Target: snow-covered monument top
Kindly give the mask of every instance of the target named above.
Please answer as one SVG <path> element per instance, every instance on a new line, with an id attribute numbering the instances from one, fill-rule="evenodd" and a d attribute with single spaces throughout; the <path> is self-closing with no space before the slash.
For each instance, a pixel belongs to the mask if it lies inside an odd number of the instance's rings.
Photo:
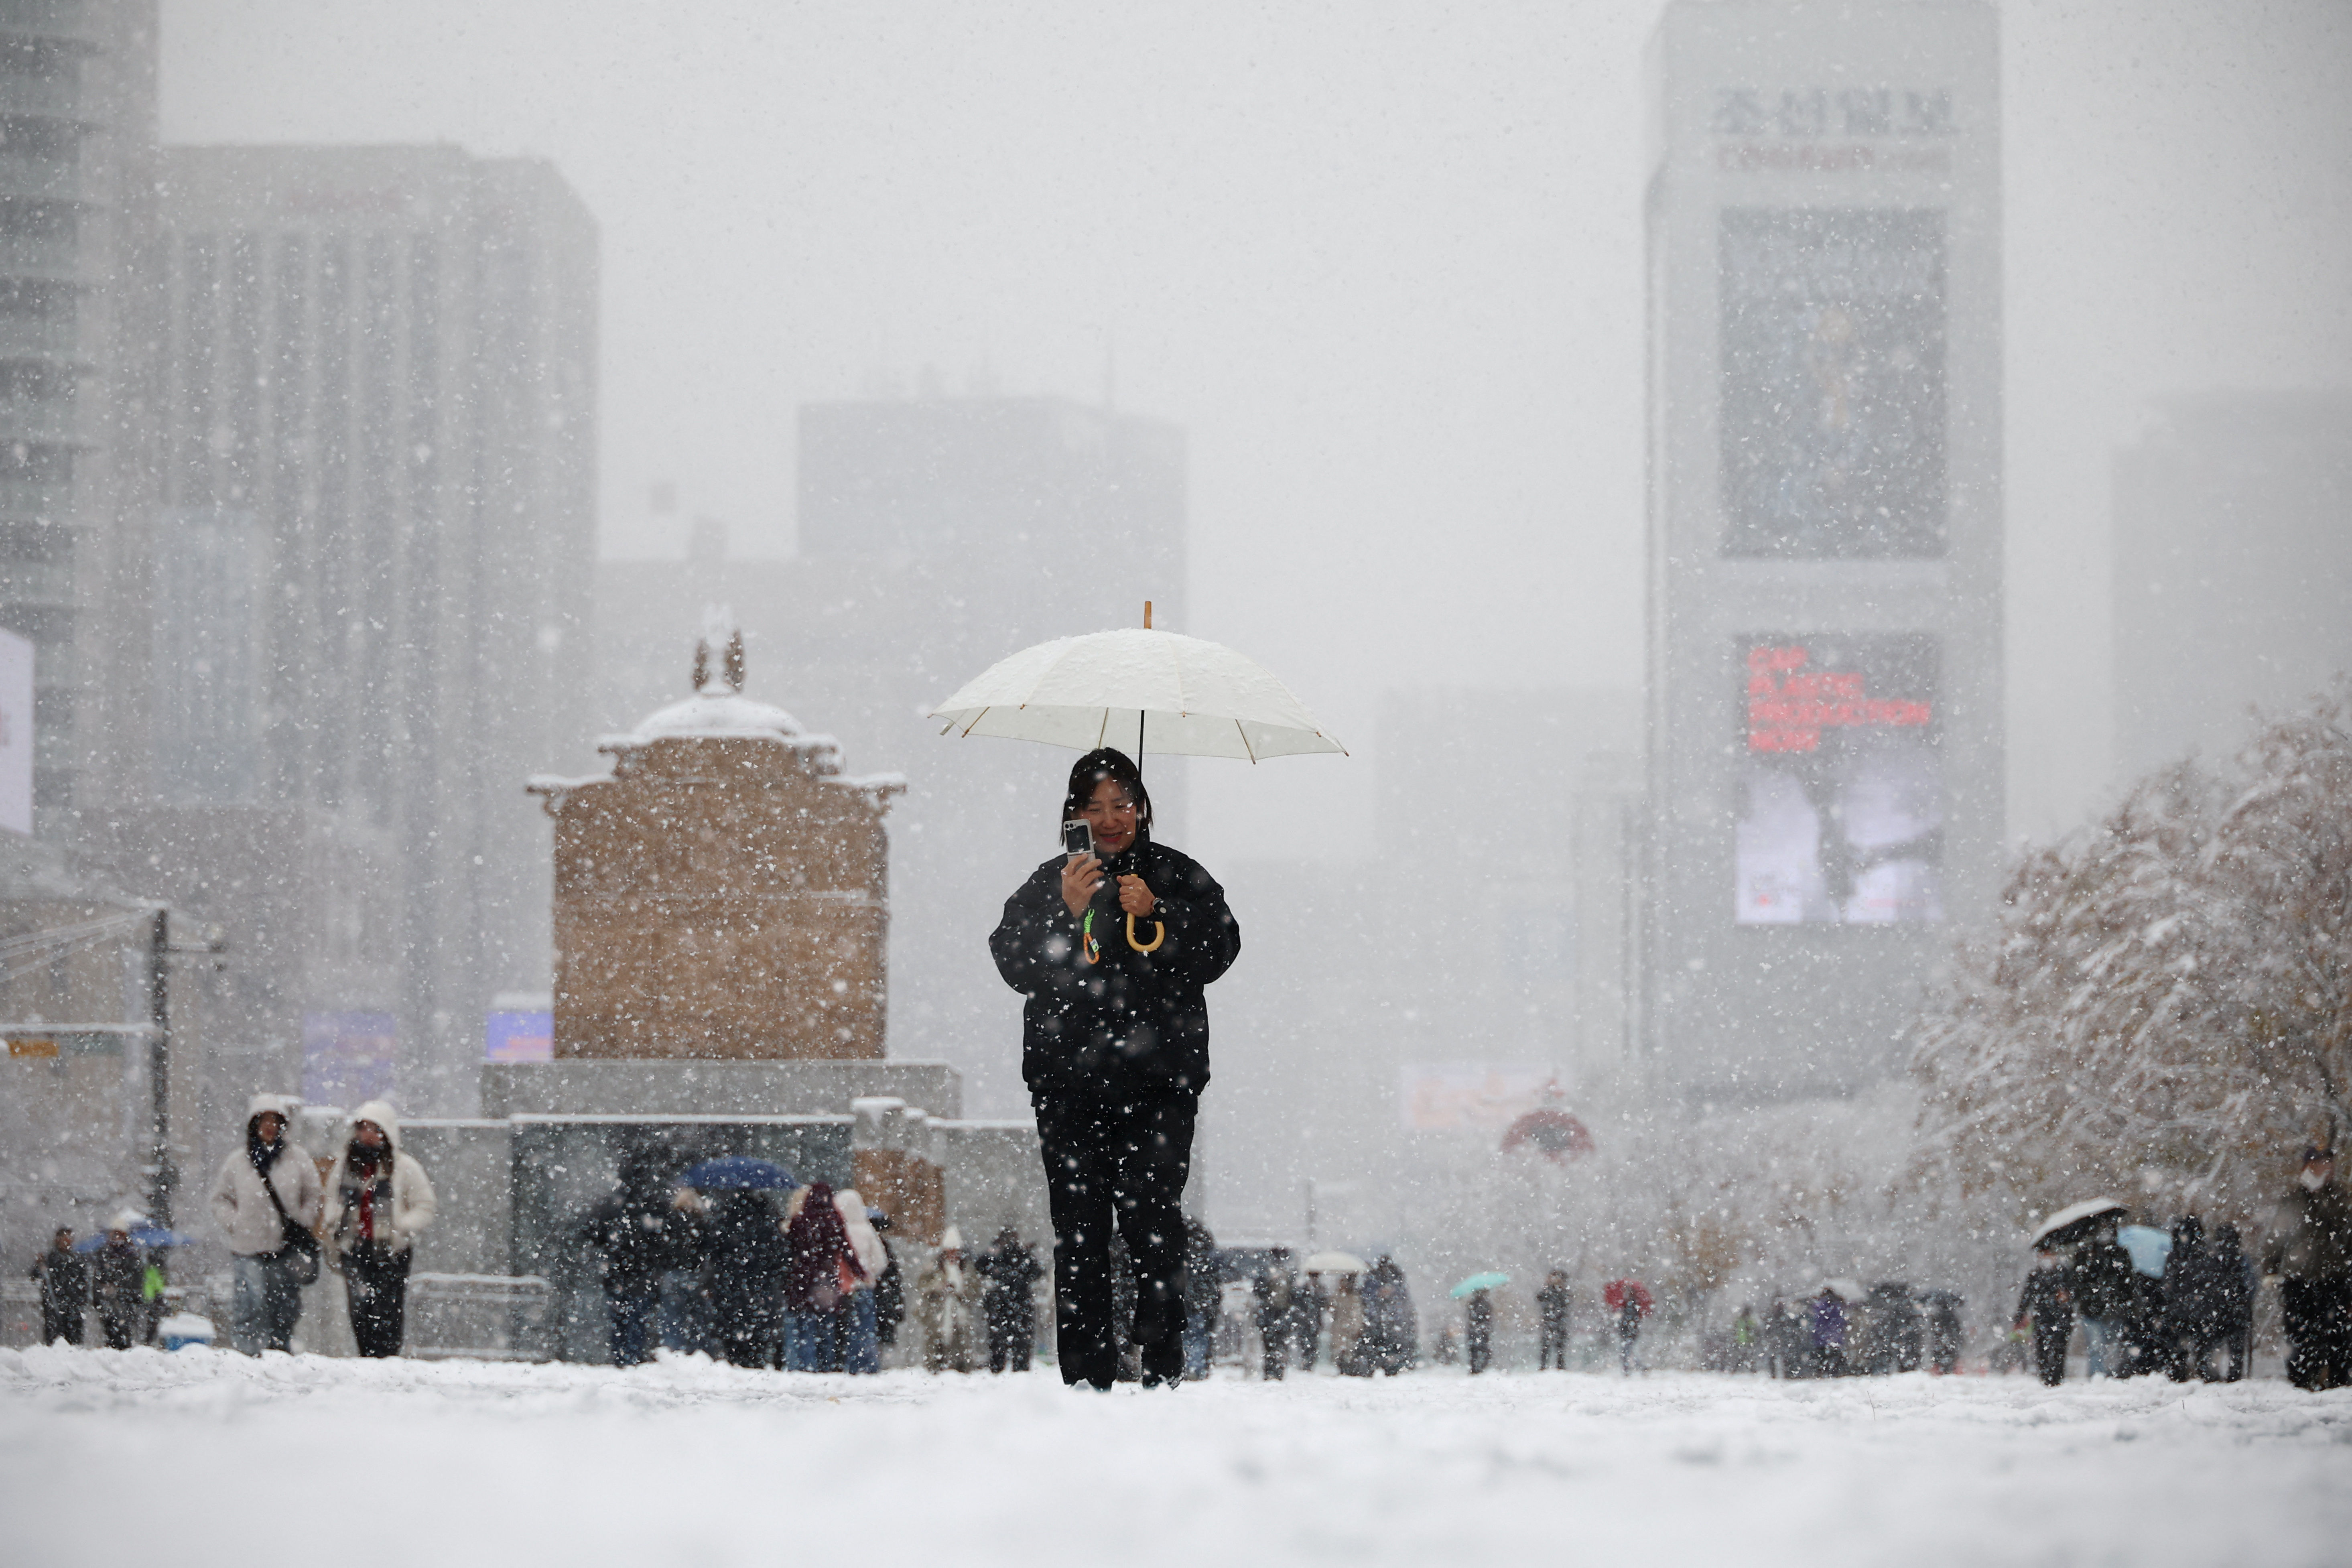
<path id="1" fill-rule="evenodd" d="M 527 784 L 554 820 L 554 1057 L 563 1058 L 877 1059 L 885 1055 L 888 844 L 882 820 L 905 783 L 896 775 L 845 775 L 835 739 L 807 732 L 786 710 L 745 697 L 741 637 L 734 635 L 714 676 L 709 639 L 697 645 L 692 695 L 598 745 L 615 760 L 611 774 L 582 779 L 535 777 Z"/>

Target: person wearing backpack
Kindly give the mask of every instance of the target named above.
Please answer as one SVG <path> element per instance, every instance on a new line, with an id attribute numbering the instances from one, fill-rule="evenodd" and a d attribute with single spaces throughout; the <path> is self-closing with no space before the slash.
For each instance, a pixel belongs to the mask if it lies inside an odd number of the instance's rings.
<path id="1" fill-rule="evenodd" d="M 320 1252 L 314 1233 L 323 1191 L 313 1156 L 289 1135 L 291 1102 L 276 1094 L 259 1093 L 250 1100 L 242 1145 L 225 1159 L 209 1194 L 209 1209 L 232 1254 L 231 1344 L 238 1352 L 258 1355 L 264 1349 L 287 1352 L 300 1313 L 300 1287 L 317 1279 Z"/>

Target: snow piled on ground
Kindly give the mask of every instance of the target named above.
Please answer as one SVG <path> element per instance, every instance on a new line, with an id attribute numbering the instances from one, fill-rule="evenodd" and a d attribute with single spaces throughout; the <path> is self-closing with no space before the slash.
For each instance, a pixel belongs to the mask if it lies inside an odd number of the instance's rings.
<path id="1" fill-rule="evenodd" d="M 1224 1379 L 1176 1390 L 1072 1394 L 1050 1375 L 845 1378 L 749 1373 L 690 1359 L 636 1369 L 35 1349 L 0 1352 L 0 1510 L 11 1564 L 250 1563 L 289 1552 L 400 1564 L 909 1563 L 986 1565 L 1484 1563 L 2036 1564 L 2342 1564 L 2352 1561 L 2352 1390 L 2311 1396 L 2273 1381 L 2210 1387 L 2143 1381 L 2047 1390 L 2024 1379 L 1904 1377 L 1813 1384 L 1695 1375 L 1419 1373 L 1377 1383 L 1305 1375 L 1274 1385 Z"/>

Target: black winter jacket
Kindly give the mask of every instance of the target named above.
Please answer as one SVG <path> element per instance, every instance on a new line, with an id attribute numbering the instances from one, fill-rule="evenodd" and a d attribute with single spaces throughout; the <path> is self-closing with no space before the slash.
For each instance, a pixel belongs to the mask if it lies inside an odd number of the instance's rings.
<path id="1" fill-rule="evenodd" d="M 1058 855 L 1039 867 L 1008 900 L 989 947 L 1006 984 L 1024 994 L 1024 1077 L 1033 1092 L 1155 1097 L 1173 1093 L 1197 1093 L 1209 1082 L 1208 1021 L 1202 989 L 1223 974 L 1240 952 L 1240 934 L 1221 887 L 1194 860 L 1170 847 L 1140 837 L 1126 850 L 1104 860 L 1105 876 L 1092 907 L 1100 962 L 1089 965 L 1081 954 L 1081 925 L 1063 901 L 1059 881 L 1066 858 Z M 1164 923 L 1164 942 L 1148 955 L 1131 950 L 1118 905 L 1117 877 L 1139 874 L 1157 900 L 1154 913 L 1137 920 L 1137 939 L 1149 942 L 1154 920 Z"/>

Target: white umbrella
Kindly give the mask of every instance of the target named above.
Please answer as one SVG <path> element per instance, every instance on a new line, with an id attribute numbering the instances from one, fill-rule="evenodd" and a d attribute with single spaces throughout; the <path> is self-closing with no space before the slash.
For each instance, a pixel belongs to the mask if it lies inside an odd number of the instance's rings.
<path id="1" fill-rule="evenodd" d="M 2096 1197 L 2072 1205 L 2052 1215 L 2036 1228 L 2031 1242 L 2037 1247 L 2048 1245 L 2064 1245 L 2082 1237 L 2060 1237 L 2060 1234 L 2081 1227 L 2087 1231 L 2084 1222 L 2129 1212 L 2124 1204 L 2111 1198 Z"/>
<path id="2" fill-rule="evenodd" d="M 1864 1300 L 1867 1293 L 1860 1283 L 1848 1278 L 1840 1277 L 1823 1279 L 1824 1287 L 1848 1303 L 1858 1303 Z"/>
<path id="3" fill-rule="evenodd" d="M 1321 1251 L 1307 1258 L 1301 1266 L 1303 1271 L 1311 1274 L 1319 1273 L 1354 1275 L 1367 1272 L 1367 1265 L 1359 1258 L 1344 1251 Z"/>
<path id="4" fill-rule="evenodd" d="M 1082 751 L 1115 745 L 1139 759 L 1148 753 L 1227 757 L 1255 762 L 1275 756 L 1345 752 L 1283 684 L 1255 661 L 1220 645 L 1150 627 L 1147 626 L 1060 638 L 1022 650 L 998 662 L 937 706 L 929 716 L 945 721 L 944 734 L 996 736 L 1040 742 Z"/>

